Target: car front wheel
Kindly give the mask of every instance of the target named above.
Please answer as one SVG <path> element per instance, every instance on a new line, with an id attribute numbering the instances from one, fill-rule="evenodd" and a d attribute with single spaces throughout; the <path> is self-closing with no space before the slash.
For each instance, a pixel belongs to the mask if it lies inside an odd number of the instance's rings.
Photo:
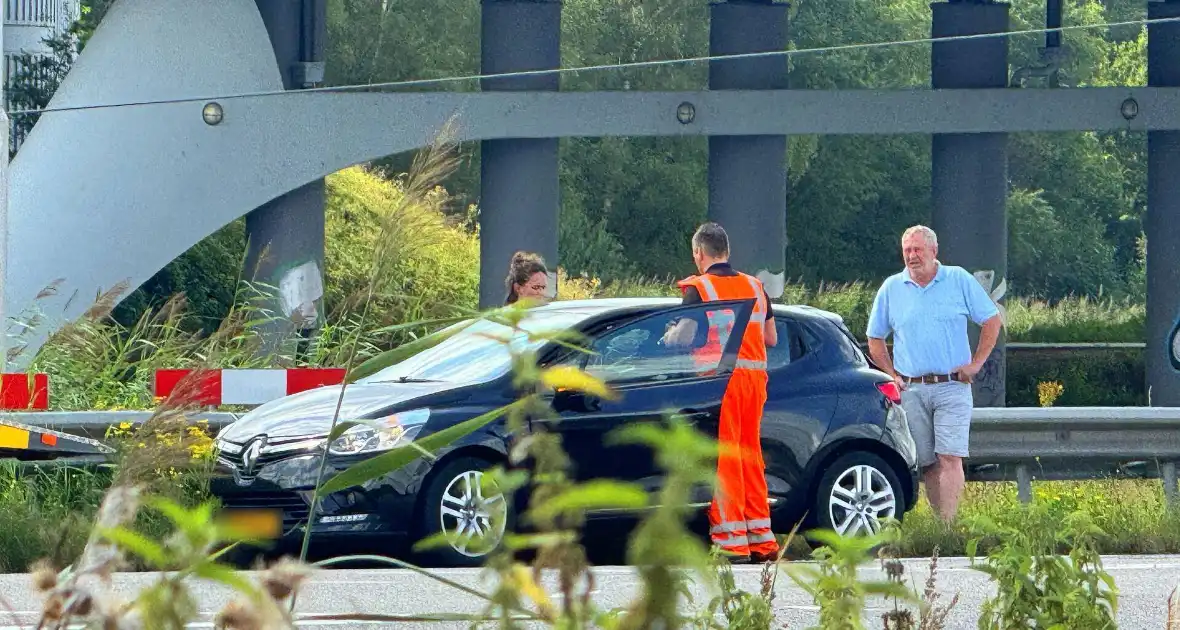
<path id="1" fill-rule="evenodd" d="M 449 462 L 434 474 L 423 490 L 423 508 L 420 517 L 420 538 L 436 538 L 430 548 L 421 553 L 429 564 L 445 566 L 478 566 L 501 545 L 511 515 L 507 497 L 493 484 L 487 471 L 493 464 L 481 458 L 462 457 Z"/>
<path id="2" fill-rule="evenodd" d="M 880 532 L 887 519 L 901 519 L 900 483 L 891 466 L 880 457 L 870 452 L 857 451 L 843 454 L 827 467 L 819 484 L 814 508 L 820 528 L 833 530 L 841 536 L 857 536 L 870 535 Z"/>

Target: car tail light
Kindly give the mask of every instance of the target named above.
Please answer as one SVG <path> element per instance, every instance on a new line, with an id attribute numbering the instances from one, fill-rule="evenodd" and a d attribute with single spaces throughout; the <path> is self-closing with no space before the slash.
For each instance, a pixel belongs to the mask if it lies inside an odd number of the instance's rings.
<path id="1" fill-rule="evenodd" d="M 886 381 L 877 383 L 877 388 L 894 404 L 901 405 L 901 400 L 900 391 L 895 381 Z"/>

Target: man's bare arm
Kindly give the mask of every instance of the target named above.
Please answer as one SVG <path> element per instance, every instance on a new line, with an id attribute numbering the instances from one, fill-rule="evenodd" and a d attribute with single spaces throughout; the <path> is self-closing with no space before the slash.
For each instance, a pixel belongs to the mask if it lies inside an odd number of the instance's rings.
<path id="1" fill-rule="evenodd" d="M 995 346 L 1002 323 L 1001 316 L 997 314 L 988 319 L 982 326 L 978 344 L 973 360 L 976 365 L 982 366 L 990 355 Z"/>
<path id="2" fill-rule="evenodd" d="M 765 345 L 768 347 L 773 347 L 777 345 L 778 338 L 777 337 L 777 328 L 773 319 L 767 319 L 764 323 L 764 333 Z"/>
<path id="3" fill-rule="evenodd" d="M 983 323 L 977 348 L 970 363 L 954 370 L 959 374 L 969 383 L 973 382 L 975 377 L 983 367 L 995 346 L 1002 323 L 1000 315 L 996 314 Z"/>
<path id="4" fill-rule="evenodd" d="M 693 319 L 685 317 L 681 319 L 667 329 L 663 338 L 664 344 L 671 347 L 675 347 L 690 346 L 695 337 L 697 329 L 697 322 Z"/>
<path id="5" fill-rule="evenodd" d="M 887 347 L 885 343 L 884 339 L 870 337 L 868 341 L 870 356 L 875 364 L 883 371 L 895 380 L 899 380 L 899 376 L 895 370 Z"/>

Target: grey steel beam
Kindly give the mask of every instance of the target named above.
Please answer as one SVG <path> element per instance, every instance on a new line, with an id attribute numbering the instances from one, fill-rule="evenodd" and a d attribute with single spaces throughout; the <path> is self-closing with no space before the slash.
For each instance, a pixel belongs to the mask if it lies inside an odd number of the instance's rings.
<path id="1" fill-rule="evenodd" d="M 293 116 L 292 126 L 316 119 L 323 124 L 300 131 L 320 137 L 352 130 L 325 151 L 338 152 L 357 145 L 361 133 L 380 146 L 377 156 L 424 147 L 450 116 L 457 115 L 462 141 L 514 138 L 593 137 L 621 136 L 951 134 L 1084 131 L 1144 131 L 1180 129 L 1180 88 L 1106 87 L 1063 89 L 823 90 L 738 90 L 675 92 L 582 92 L 386 93 L 322 92 L 221 99 L 224 106 L 251 120 L 274 116 Z M 162 109 L 178 107 L 164 104 L 142 106 Z M 192 111 L 199 103 L 180 107 Z"/>
<path id="2" fill-rule="evenodd" d="M 45 112 L 11 165 L 9 190 L 9 263 L 3 296 L 9 312 L 35 307 L 50 320 L 22 340 L 26 348 L 9 369 L 22 369 L 54 328 L 86 311 L 88 298 L 125 280 L 136 287 L 188 248 L 227 223 L 273 199 L 348 166 L 425 146 L 452 115 L 458 116 L 460 140 L 618 136 L 856 134 L 1180 129 L 1180 88 L 1009 89 L 828 92 L 799 90 L 636 93 L 630 92 L 361 93 L 299 90 L 277 95 L 219 98 L 225 121 L 211 127 L 201 119 L 203 101 Z M 161 0 L 120 0 L 121 10 L 108 16 L 49 106 L 53 108 L 282 89 L 264 28 L 252 1 L 243 0 L 235 12 L 204 12 L 179 0 L 168 0 L 168 11 L 156 8 Z M 161 19 L 147 22 L 158 45 L 142 45 L 144 19 L 184 12 L 189 25 L 215 19 L 224 36 L 218 45 L 236 49 L 229 59 L 188 55 L 183 52 L 203 45 L 213 27 L 181 28 Z M 56 294 L 34 301 L 43 288 L 60 278 Z M 1136 103 L 1129 121 L 1120 112 L 1128 97 Z M 173 69 L 190 63 L 182 86 Z M 247 56 L 242 41 L 257 43 Z M 126 255 L 128 242 L 135 243 L 135 256 Z"/>
<path id="3" fill-rule="evenodd" d="M 939 237 L 939 258 L 949 264 L 964 267 L 976 277 L 987 292 L 999 303 L 1003 302 L 1006 284 L 1007 250 L 1007 135 L 1003 133 L 956 133 L 932 135 L 932 210 L 931 225 Z M 1008 39 L 1003 37 L 933 42 L 931 54 L 931 78 L 934 89 L 952 88 L 957 89 L 1001 88 L 1008 85 Z M 1005 3 L 936 3 L 932 4 L 932 38 L 940 38 L 1005 32 L 1009 30 L 1009 5 Z M 1003 407 L 1005 403 L 1005 331 L 1001 330 L 995 346 L 974 381 L 972 388 L 976 407 Z M 979 329 L 972 325 L 968 328 L 972 352 L 978 343 Z"/>
<path id="4" fill-rule="evenodd" d="M 731 241 L 731 260 L 736 267 L 760 278 L 772 298 L 780 297 L 785 289 L 785 267 L 787 192 L 787 137 L 783 135 L 713 135 L 708 138 L 708 216 L 726 229 Z M 771 0 L 731 0 L 710 4 L 710 55 L 731 55 L 781 50 L 788 45 L 789 5 Z M 766 56 L 728 60 L 712 60 L 709 65 L 709 89 L 714 90 L 752 90 L 785 89 L 789 86 L 787 56 Z"/>
<path id="5" fill-rule="evenodd" d="M 1180 224 L 1176 221 L 1180 213 L 1180 178 L 1175 177 L 1180 165 L 1180 130 L 1156 130 L 1148 133 L 1148 180 L 1147 184 L 1148 204 L 1145 223 L 1148 244 L 1147 267 L 1147 351 L 1145 361 L 1149 405 L 1180 406 Z M 1148 84 L 1152 86 L 1180 87 L 1180 23 L 1163 23 L 1148 25 Z M 1149 4 L 1149 18 L 1180 17 L 1180 2 Z"/>
<path id="6" fill-rule="evenodd" d="M 512 254 L 519 249 L 539 253 L 550 267 L 549 292 L 556 292 L 556 265 L 558 261 L 558 220 L 560 200 L 559 162 L 559 141 L 557 137 L 505 137 L 481 142 L 480 171 L 480 274 L 479 307 L 486 308 L 502 304 L 505 296 L 504 281 Z M 481 4 L 481 68 L 485 75 L 560 68 L 561 4 L 559 0 L 483 0 Z M 555 73 L 482 80 L 482 89 L 486 91 L 558 91 L 560 75 Z"/>

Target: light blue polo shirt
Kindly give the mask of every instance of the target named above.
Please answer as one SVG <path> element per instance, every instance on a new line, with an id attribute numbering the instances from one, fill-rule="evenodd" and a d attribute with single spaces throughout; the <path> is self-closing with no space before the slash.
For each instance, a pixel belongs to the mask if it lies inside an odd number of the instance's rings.
<path id="1" fill-rule="evenodd" d="M 893 364 L 900 374 L 913 377 L 929 374 L 946 374 L 971 361 L 972 355 L 967 332 L 967 318 L 980 325 L 998 313 L 998 308 L 977 280 L 962 267 L 939 264 L 934 280 L 924 288 L 913 281 L 907 268 L 887 278 L 877 292 L 869 318 L 867 337 L 885 339 L 893 332 Z"/>

